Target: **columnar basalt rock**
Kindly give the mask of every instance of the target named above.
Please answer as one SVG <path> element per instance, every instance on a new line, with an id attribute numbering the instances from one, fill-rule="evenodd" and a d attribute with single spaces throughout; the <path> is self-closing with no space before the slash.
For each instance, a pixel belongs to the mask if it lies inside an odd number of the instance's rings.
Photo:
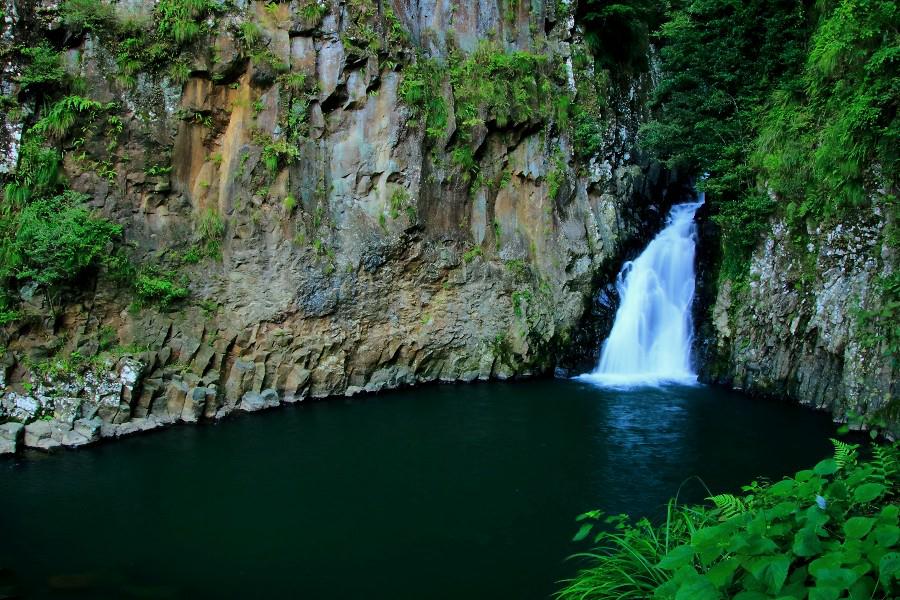
<path id="1" fill-rule="evenodd" d="M 180 85 L 166 72 L 137 73 L 129 83 L 104 35 L 69 36 L 66 67 L 87 82 L 91 97 L 116 104 L 121 132 L 89 129 L 77 147 L 66 141 L 65 172 L 72 188 L 90 195 L 90 206 L 122 226 L 131 261 L 176 272 L 189 282 L 190 299 L 168 309 L 133 305 L 131 293 L 103 273 L 49 324 L 7 328 L 2 418 L 27 423 L 22 443 L 35 447 L 73 446 L 181 421 L 192 422 L 313 398 L 371 392 L 423 382 L 507 378 L 548 372 L 581 320 L 599 278 L 616 270 L 622 256 L 646 231 L 675 176 L 638 156 L 633 146 L 651 81 L 638 79 L 631 90 L 606 89 L 605 138 L 595 155 L 584 157 L 552 111 L 498 123 L 481 107 L 481 124 L 457 124 L 455 98 L 449 78 L 439 88 L 448 109 L 446 130 L 438 137 L 427 132 L 425 119 L 403 100 L 402 87 L 408 64 L 431 57 L 444 65 L 465 58 L 489 38 L 499 52 L 527 51 L 559 66 L 560 84 L 578 99 L 575 85 L 594 71 L 573 69 L 572 54 L 587 52 L 562 3 L 418 2 L 320 1 L 321 17 L 304 1 L 276 4 L 249 1 L 218 17 L 212 31 L 189 46 L 189 77 Z M 40 376 L 29 366 L 53 360 L 45 340 L 65 335 L 55 354 L 103 355 L 100 338 L 111 337 L 125 357 Z M 466 172 L 453 161 L 461 126 L 470 127 L 473 166 Z M 116 10 L 153 15 L 152 1 L 114 4 Z M 208 254 L 203 219 L 222 224 Z M 33 313 L 49 310 L 35 294 Z M 39 26 L 60 29 L 59 18 Z M 20 21 L 12 29 L 36 26 Z"/>

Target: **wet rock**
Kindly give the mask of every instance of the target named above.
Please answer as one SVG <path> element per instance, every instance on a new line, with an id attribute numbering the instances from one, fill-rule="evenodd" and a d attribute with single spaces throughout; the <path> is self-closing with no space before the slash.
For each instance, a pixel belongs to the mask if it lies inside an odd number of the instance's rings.
<path id="1" fill-rule="evenodd" d="M 97 417 L 89 419 L 79 419 L 74 422 L 73 427 L 74 432 L 83 437 L 87 440 L 86 443 L 92 443 L 98 441 L 101 437 L 102 420 Z"/>
<path id="2" fill-rule="evenodd" d="M 261 394 L 253 392 L 246 392 L 243 396 L 239 405 L 240 410 L 251 412 L 260 410 L 266 407 L 266 403 Z"/>
<path id="3" fill-rule="evenodd" d="M 53 439 L 54 431 L 54 427 L 49 421 L 39 420 L 25 425 L 24 432 L 24 438 L 23 442 L 26 447 L 47 450 L 58 447 L 62 444 L 58 439 Z"/>
<path id="4" fill-rule="evenodd" d="M 21 442 L 24 434 L 24 425 L 16 422 L 7 422 L 0 425 L 0 455 L 14 453 Z"/>

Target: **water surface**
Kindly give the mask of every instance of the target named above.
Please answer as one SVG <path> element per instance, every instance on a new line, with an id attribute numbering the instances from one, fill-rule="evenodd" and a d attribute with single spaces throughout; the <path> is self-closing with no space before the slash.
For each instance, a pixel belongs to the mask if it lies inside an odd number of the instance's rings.
<path id="1" fill-rule="evenodd" d="M 685 479 L 697 475 L 715 492 L 733 491 L 758 474 L 775 478 L 814 463 L 829 452 L 832 427 L 827 416 L 784 404 L 760 401 L 702 386 L 608 391 L 578 381 L 540 381 L 428 387 L 364 398 L 313 403 L 233 418 L 215 425 L 178 427 L 77 451 L 0 460 L 0 565 L 12 569 L 18 591 L 28 598 L 118 598 L 545 599 L 577 566 L 564 558 L 585 547 L 571 543 L 575 515 L 589 509 L 654 516 Z M 694 500 L 707 495 L 694 481 L 685 485 L 681 495 Z"/>

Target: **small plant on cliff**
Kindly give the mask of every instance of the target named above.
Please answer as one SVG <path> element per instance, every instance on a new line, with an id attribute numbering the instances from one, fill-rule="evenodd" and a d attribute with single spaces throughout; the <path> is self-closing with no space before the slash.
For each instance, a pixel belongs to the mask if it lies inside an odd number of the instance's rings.
<path id="1" fill-rule="evenodd" d="M 263 144 L 262 153 L 262 160 L 267 169 L 272 173 L 276 173 L 279 169 L 292 161 L 296 160 L 300 155 L 299 149 L 284 140 L 274 140 L 270 138 L 266 138 L 261 140 Z"/>
<path id="2" fill-rule="evenodd" d="M 555 201 L 559 199 L 559 196 L 562 185 L 565 181 L 567 166 L 563 156 L 561 152 L 557 151 L 553 157 L 553 167 L 548 171 L 547 178 L 548 194 L 551 199 Z"/>
<path id="3" fill-rule="evenodd" d="M 463 254 L 463 259 L 466 264 L 472 262 L 475 258 L 483 255 L 483 250 L 481 246 L 474 246 Z"/>
<path id="4" fill-rule="evenodd" d="M 203 30 L 204 17 L 217 8 L 218 4 L 209 0 L 159 0 L 156 6 L 155 13 L 157 21 L 157 32 L 161 37 L 170 39 L 179 45 L 191 42 L 198 37 Z"/>
<path id="5" fill-rule="evenodd" d="M 239 34 L 242 42 L 246 49 L 250 50 L 254 50 L 262 39 L 262 32 L 258 24 L 252 21 L 245 21 L 240 24 Z"/>
<path id="6" fill-rule="evenodd" d="M 305 0 L 300 8 L 300 15 L 306 22 L 316 25 L 320 22 L 328 10 L 328 4 L 323 0 Z"/>
<path id="7" fill-rule="evenodd" d="M 282 201 L 282 207 L 286 215 L 290 216 L 294 212 L 297 202 L 294 196 L 289 194 Z"/>
<path id="8" fill-rule="evenodd" d="M 900 593 L 900 446 L 875 446 L 872 460 L 859 461 L 855 446 L 835 440 L 835 456 L 774 484 L 751 483 L 740 497 L 726 494 L 710 497 L 711 506 L 682 506 L 675 499 L 669 502 L 666 520 L 659 526 L 644 518 L 633 524 L 625 515 L 606 517 L 598 510 L 577 517 L 582 524 L 576 536 L 577 541 L 600 529 L 593 539 L 597 549 L 585 556 L 589 564 L 556 595 L 561 600 L 643 599 L 792 598 L 828 599 L 857 598 L 886 600 Z"/>
<path id="9" fill-rule="evenodd" d="M 178 282 L 173 273 L 164 271 L 158 267 L 152 266 L 146 266 L 139 273 L 135 282 L 135 292 L 142 303 L 152 303 L 163 309 L 168 309 L 175 303 L 188 297 L 190 293 L 187 287 L 187 282 L 183 276 Z"/>
<path id="10" fill-rule="evenodd" d="M 110 30 L 114 30 L 117 25 L 117 20 L 114 8 L 106 2 L 95 0 L 65 0 L 60 7 L 60 12 L 64 23 L 75 32 Z"/>
<path id="11" fill-rule="evenodd" d="M 221 249 L 221 241 L 225 231 L 225 222 L 223 218 L 215 208 L 209 207 L 201 212 L 196 222 L 196 229 L 198 240 L 204 255 L 211 257 L 215 257 L 219 256 Z"/>

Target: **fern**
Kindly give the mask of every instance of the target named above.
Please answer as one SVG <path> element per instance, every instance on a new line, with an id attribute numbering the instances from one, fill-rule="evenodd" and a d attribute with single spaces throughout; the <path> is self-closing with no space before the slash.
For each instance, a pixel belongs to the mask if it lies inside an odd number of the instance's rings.
<path id="1" fill-rule="evenodd" d="M 884 485 L 889 489 L 897 491 L 900 486 L 900 463 L 897 458 L 897 446 L 895 443 L 894 447 L 888 446 L 875 446 L 873 450 L 873 457 L 872 461 L 873 473 L 873 478 Z"/>
<path id="2" fill-rule="evenodd" d="M 721 512 L 724 518 L 728 519 L 746 512 L 746 507 L 743 501 L 735 496 L 730 494 L 720 494 L 712 496 L 707 499 L 712 501 Z"/>
<path id="3" fill-rule="evenodd" d="M 854 444 L 850 444 L 832 438 L 831 441 L 835 448 L 834 459 L 839 469 L 843 469 L 849 466 L 855 465 L 857 460 L 857 453 L 858 445 Z"/>
<path id="4" fill-rule="evenodd" d="M 106 106 L 94 100 L 75 95 L 69 95 L 53 104 L 45 115 L 31 128 L 30 133 L 42 136 L 47 136 L 53 139 L 61 139 L 65 137 L 75 122 L 78 115 L 85 112 L 101 110 Z"/>

